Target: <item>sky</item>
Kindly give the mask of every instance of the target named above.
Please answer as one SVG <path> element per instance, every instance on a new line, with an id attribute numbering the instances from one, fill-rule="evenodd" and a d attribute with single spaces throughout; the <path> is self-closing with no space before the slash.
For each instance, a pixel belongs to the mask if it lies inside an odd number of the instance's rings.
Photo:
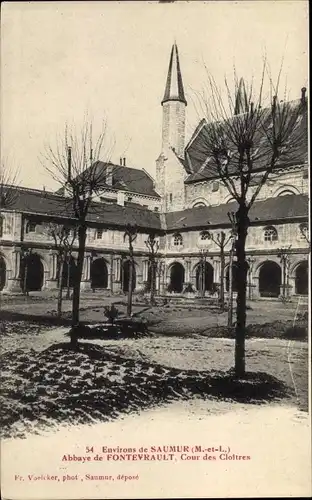
<path id="1" fill-rule="evenodd" d="M 145 168 L 151 175 L 155 176 L 155 161 L 161 150 L 162 97 L 164 92 L 171 48 L 175 40 L 178 45 L 183 82 L 188 103 L 186 134 L 188 140 L 202 115 L 197 95 L 206 87 L 207 71 L 212 74 L 218 85 L 223 85 L 224 75 L 232 79 L 233 69 L 248 82 L 254 76 L 256 84 L 260 77 L 265 53 L 272 75 L 276 79 L 283 59 L 281 87 L 287 82 L 288 97 L 292 99 L 300 97 L 300 88 L 308 85 L 308 7 L 305 1 L 244 0 L 239 2 L 227 1 L 158 3 L 154 2 L 10 2 L 2 4 L 1 31 L 1 158 L 11 169 L 19 171 L 19 184 L 28 187 L 54 189 L 58 187 L 56 181 L 46 171 L 41 160 L 47 144 L 55 147 L 56 137 L 61 135 L 67 122 L 80 128 L 86 115 L 93 121 L 93 130 L 96 137 L 104 120 L 107 124 L 106 143 L 102 160 L 110 159 L 119 164 L 119 157 L 126 157 L 127 165 L 138 168 Z"/>

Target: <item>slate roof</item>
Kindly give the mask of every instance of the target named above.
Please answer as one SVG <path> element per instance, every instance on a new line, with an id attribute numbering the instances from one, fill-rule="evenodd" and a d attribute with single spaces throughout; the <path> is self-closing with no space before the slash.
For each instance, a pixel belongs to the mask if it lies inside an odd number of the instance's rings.
<path id="1" fill-rule="evenodd" d="M 216 206 L 191 208 L 185 210 L 166 214 L 167 231 L 179 230 L 181 231 L 193 228 L 201 228 L 222 225 L 229 225 L 228 212 L 236 211 L 237 207 L 237 202 L 232 202 Z M 308 217 L 308 196 L 304 195 L 287 195 L 271 198 L 261 201 L 255 202 L 250 211 L 250 219 L 252 223 L 258 223 L 284 219 L 290 219 L 296 217 Z"/>
<path id="2" fill-rule="evenodd" d="M 99 161 L 97 163 L 97 168 L 107 171 L 112 168 L 112 185 L 106 184 L 105 187 L 119 190 L 123 190 L 144 195 L 160 198 L 160 197 L 154 189 L 154 183 L 152 178 L 143 170 L 128 167 Z"/>
<path id="3" fill-rule="evenodd" d="M 154 181 L 145 170 L 137 169 L 114 164 L 110 162 L 97 161 L 96 163 L 98 169 L 102 169 L 103 171 L 99 177 L 101 180 L 101 186 L 105 189 L 112 189 L 125 191 L 160 198 L 158 194 L 154 189 Z M 105 183 L 104 180 L 110 171 L 112 171 L 112 183 Z M 56 194 L 64 195 L 64 187 L 61 187 L 56 193 Z M 98 174 L 97 169 L 94 173 L 96 177 Z"/>
<path id="4" fill-rule="evenodd" d="M 211 125 L 205 120 L 201 120 L 193 135 L 185 149 L 185 155 L 188 165 L 187 172 L 191 172 L 185 181 L 186 184 L 218 177 L 217 168 L 213 159 L 209 155 L 209 148 L 207 145 L 207 139 Z M 294 134 L 291 140 L 292 148 L 287 150 L 277 166 L 280 168 L 305 164 L 308 159 L 308 129 L 307 104 L 302 114 L 302 118 L 294 128 Z M 268 159 L 268 141 L 263 130 L 259 130 L 254 138 L 256 145 L 254 149 L 259 148 L 256 156 L 260 158 L 254 163 L 255 171 L 262 171 L 267 163 Z M 271 126 L 270 110 L 264 110 L 263 120 L 265 129 Z M 292 109 L 297 111 L 301 102 L 300 99 L 289 103 Z M 235 163 L 230 169 L 230 173 L 235 174 L 236 168 Z M 294 115 L 296 115 L 296 111 L 294 111 Z"/>
<path id="5" fill-rule="evenodd" d="M 169 101 L 179 101 L 187 104 L 185 97 L 181 72 L 180 67 L 179 57 L 178 50 L 176 42 L 172 47 L 169 65 L 166 84 L 164 95 L 161 105 Z"/>
<path id="6" fill-rule="evenodd" d="M 93 203 L 89 212 L 87 220 L 91 222 L 123 227 L 128 223 L 136 224 L 139 228 L 154 229 L 160 229 L 160 218 L 158 213 L 150 211 L 145 208 L 136 206 L 121 206 L 116 204 L 106 203 Z M 13 210 L 19 212 L 60 217 L 73 218 L 73 213 L 70 199 L 51 192 L 21 188 L 17 188 L 17 194 L 12 205 L 9 210 Z"/>
<path id="7" fill-rule="evenodd" d="M 164 214 L 153 212 L 143 207 L 133 206 L 124 206 L 108 203 L 94 203 L 87 218 L 89 222 L 116 227 L 123 227 L 128 223 L 135 224 L 141 229 L 149 229 L 173 231 L 177 230 L 182 231 L 184 230 L 216 226 L 229 225 L 228 212 L 235 211 L 237 207 L 236 201 L 212 207 L 200 207 Z M 18 212 L 59 217 L 73 218 L 73 214 L 70 199 L 45 191 L 17 188 L 18 195 L 9 210 Z M 251 222 L 255 224 L 299 217 L 308 217 L 308 195 L 286 195 L 255 202 L 250 212 Z"/>

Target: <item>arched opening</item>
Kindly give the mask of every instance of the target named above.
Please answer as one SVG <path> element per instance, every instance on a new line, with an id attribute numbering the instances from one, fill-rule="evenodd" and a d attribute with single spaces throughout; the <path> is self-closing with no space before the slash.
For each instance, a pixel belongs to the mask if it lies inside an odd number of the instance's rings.
<path id="1" fill-rule="evenodd" d="M 259 276 L 259 292 L 261 297 L 277 297 L 280 295 L 281 281 L 281 267 L 276 263 L 272 261 L 268 261 L 263 263 L 260 269 Z"/>
<path id="2" fill-rule="evenodd" d="M 123 292 L 128 292 L 129 288 L 130 276 L 130 271 L 131 261 L 127 260 L 123 262 L 122 271 L 122 288 Z M 136 273 L 135 266 L 133 263 L 132 274 L 132 290 L 135 290 L 136 286 Z"/>
<path id="3" fill-rule="evenodd" d="M 207 291 L 212 291 L 213 289 L 213 276 L 214 272 L 213 267 L 210 263 L 206 262 L 204 264 L 201 262 L 197 265 L 196 270 L 196 289 L 199 291 L 203 290 L 203 284 L 204 286 L 204 290 Z"/>
<path id="4" fill-rule="evenodd" d="M 62 287 L 65 288 L 69 286 L 71 289 L 73 286 L 75 281 L 76 269 L 76 264 L 75 259 L 71 256 L 68 263 L 67 259 L 63 264 L 62 283 Z"/>
<path id="5" fill-rule="evenodd" d="M 308 263 L 309 262 L 305 261 L 299 264 L 296 269 L 295 274 L 295 293 L 301 295 L 308 295 Z"/>
<path id="6" fill-rule="evenodd" d="M 0 257 L 0 290 L 1 292 L 4 288 L 6 283 L 6 266 L 4 258 L 1 255 Z"/>
<path id="7" fill-rule="evenodd" d="M 177 293 L 181 293 L 183 289 L 184 280 L 185 278 L 185 272 L 184 268 L 182 264 L 176 262 L 171 266 L 170 273 L 170 280 L 169 291 L 171 291 Z"/>
<path id="8" fill-rule="evenodd" d="M 91 283 L 91 287 L 92 289 L 101 288 L 107 288 L 108 286 L 108 272 L 107 265 L 104 259 L 105 258 L 97 258 L 92 262 L 90 270 Z"/>
<path id="9" fill-rule="evenodd" d="M 238 272 L 238 268 L 236 264 L 234 263 L 232 267 L 232 290 L 233 292 L 237 292 Z M 225 287 L 227 292 L 229 292 L 230 282 L 230 270 L 229 265 L 226 271 L 226 280 Z"/>
<path id="10" fill-rule="evenodd" d="M 286 189 L 284 190 L 280 192 L 279 192 L 277 196 L 280 196 L 278 197 L 282 196 L 293 195 L 297 193 L 295 193 L 291 190 L 290 189 Z"/>
<path id="11" fill-rule="evenodd" d="M 31 254 L 23 259 L 21 267 L 22 273 L 22 286 L 23 290 L 30 291 L 39 291 L 42 289 L 44 277 L 44 270 L 42 262 L 40 256 L 37 254 Z"/>

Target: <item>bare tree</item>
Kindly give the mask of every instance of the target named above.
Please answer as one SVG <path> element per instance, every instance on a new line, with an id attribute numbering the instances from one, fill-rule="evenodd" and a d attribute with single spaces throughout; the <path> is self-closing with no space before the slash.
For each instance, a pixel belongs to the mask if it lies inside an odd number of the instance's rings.
<path id="1" fill-rule="evenodd" d="M 129 271 L 128 290 L 127 311 L 127 315 L 130 317 L 132 313 L 132 301 L 134 278 L 134 251 L 133 244 L 137 237 L 138 231 L 136 225 L 127 224 L 124 234 L 124 241 L 128 240 L 129 250 Z"/>
<path id="2" fill-rule="evenodd" d="M 212 241 L 217 245 L 220 250 L 220 284 L 219 303 L 221 310 L 224 310 L 225 303 L 224 296 L 224 282 L 225 260 L 225 249 L 230 240 L 233 238 L 233 231 L 227 237 L 225 231 L 221 231 L 215 234 L 212 232 L 208 232 L 209 235 Z"/>
<path id="3" fill-rule="evenodd" d="M 203 98 L 203 106 L 206 117 L 201 146 L 206 160 L 206 167 L 215 178 L 219 178 L 238 205 L 235 215 L 237 236 L 235 244 L 235 250 L 237 262 L 237 299 L 235 341 L 235 373 L 238 378 L 245 375 L 246 296 L 248 266 L 245 249 L 247 234 L 250 224 L 249 213 L 262 188 L 272 173 L 289 165 L 300 164 L 305 161 L 304 148 L 307 141 L 307 108 L 305 95 L 306 89 L 302 89 L 301 100 L 288 102 L 278 98 L 278 92 L 280 73 L 276 87 L 269 75 L 270 102 L 267 108 L 263 107 L 263 91 L 267 68 L 264 64 L 259 93 L 255 93 L 252 82 L 248 89 L 242 79 L 238 80 L 234 74 L 234 89 L 232 92 L 226 79 L 225 83 L 226 99 L 224 99 L 213 78 L 208 75 L 208 86 L 211 100 Z"/>
<path id="4" fill-rule="evenodd" d="M 105 124 L 95 140 L 92 131 L 92 123 L 85 123 L 79 134 L 74 129 L 70 130 L 65 126 L 64 138 L 58 140 L 55 149 L 48 144 L 43 155 L 43 163 L 48 173 L 61 184 L 66 204 L 66 211 L 75 221 L 77 229 L 78 249 L 77 266 L 73 289 L 72 322 L 75 328 L 79 323 L 80 289 L 85 251 L 87 231 L 87 219 L 89 215 L 94 213 L 96 209 L 92 199 L 106 186 L 106 170 L 99 161 L 105 147 L 105 140 L 107 136 L 107 129 Z M 76 346 L 76 340 L 74 332 L 71 337 L 71 344 Z"/>
<path id="5" fill-rule="evenodd" d="M 0 211 L 3 209 L 8 209 L 13 206 L 18 196 L 18 171 L 11 168 L 6 161 L 2 159 L 0 166 Z"/>
<path id="6" fill-rule="evenodd" d="M 69 267 L 68 256 L 71 255 L 73 246 L 75 242 L 77 235 L 77 228 L 71 224 L 54 222 L 50 222 L 46 224 L 47 230 L 48 235 L 52 237 L 54 242 L 54 247 L 57 252 L 57 265 L 58 287 L 57 314 L 60 318 L 62 312 L 63 286 L 63 273 L 64 265 L 66 261 L 68 266 L 67 271 L 68 275 L 70 274 Z"/>
<path id="7" fill-rule="evenodd" d="M 156 238 L 156 232 L 149 232 L 148 238 L 145 242 L 149 253 L 149 259 L 150 281 L 150 304 L 154 306 L 155 300 L 156 279 L 157 261 L 157 255 L 159 248 L 159 242 Z"/>

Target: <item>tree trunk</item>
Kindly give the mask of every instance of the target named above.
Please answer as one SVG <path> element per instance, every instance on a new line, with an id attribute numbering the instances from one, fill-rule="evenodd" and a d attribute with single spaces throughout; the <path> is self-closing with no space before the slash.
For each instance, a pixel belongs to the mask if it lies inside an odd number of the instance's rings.
<path id="1" fill-rule="evenodd" d="M 232 329 L 233 323 L 233 257 L 234 257 L 233 253 L 234 249 L 232 247 L 230 252 L 229 271 L 229 280 L 228 301 L 228 327 Z"/>
<path id="2" fill-rule="evenodd" d="M 28 296 L 29 295 L 28 288 L 28 266 L 27 259 L 28 261 L 27 257 L 25 260 L 24 271 L 24 278 L 23 291 L 24 295 Z"/>
<path id="3" fill-rule="evenodd" d="M 150 264 L 151 266 L 151 280 L 150 299 L 150 304 L 153 305 L 154 305 L 155 299 L 154 301 L 155 289 L 155 263 L 154 259 L 153 259 Z"/>
<path id="4" fill-rule="evenodd" d="M 66 295 L 66 299 L 70 299 L 70 261 L 71 261 L 70 257 L 71 257 L 69 253 L 67 256 L 67 286 Z"/>
<path id="5" fill-rule="evenodd" d="M 62 281 L 63 270 L 64 260 L 62 259 L 60 259 L 59 266 L 59 286 L 58 290 L 57 309 L 57 315 L 60 319 L 62 312 L 62 288 L 63 290 Z"/>
<path id="6" fill-rule="evenodd" d="M 203 256 L 202 255 L 201 262 L 201 298 L 204 298 L 205 296 L 205 260 Z"/>
<path id="7" fill-rule="evenodd" d="M 221 247 L 220 250 L 220 307 L 223 312 L 224 310 L 224 276 L 225 260 L 224 247 Z"/>
<path id="8" fill-rule="evenodd" d="M 130 318 L 132 311 L 132 304 L 133 284 L 133 268 L 134 264 L 132 258 L 130 259 L 129 274 L 128 294 L 127 309 L 127 314 Z"/>
<path id="9" fill-rule="evenodd" d="M 86 239 L 86 233 L 87 229 L 84 221 L 79 223 L 78 234 L 78 254 L 76 271 L 73 286 L 73 291 L 72 314 L 72 325 L 75 327 L 79 325 L 80 292 L 80 288 L 82 276 L 84 259 Z M 73 332 L 71 335 L 71 345 L 76 346 L 78 344 L 76 335 Z"/>
<path id="10" fill-rule="evenodd" d="M 249 225 L 248 210 L 246 206 L 241 205 L 236 213 L 237 227 L 236 253 L 237 261 L 237 306 L 236 317 L 235 340 L 235 375 L 242 378 L 245 374 L 245 347 L 246 325 L 246 302 L 247 286 L 248 264 L 246 260 L 246 253 L 245 248 L 248 229 Z"/>

